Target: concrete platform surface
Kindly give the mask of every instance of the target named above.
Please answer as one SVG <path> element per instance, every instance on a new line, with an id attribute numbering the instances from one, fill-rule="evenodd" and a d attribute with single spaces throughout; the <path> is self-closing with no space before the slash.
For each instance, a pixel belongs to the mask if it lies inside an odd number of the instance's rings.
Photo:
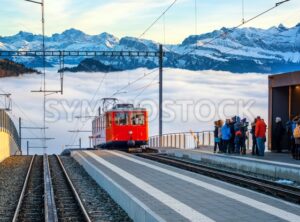
<path id="1" fill-rule="evenodd" d="M 132 155 L 116 151 L 78 151 L 71 154 L 86 170 L 112 197 L 129 215 L 135 221 L 228 221 L 288 221 L 300 222 L 300 206 L 277 199 L 252 191 L 204 176 L 148 160 L 143 159 Z"/>
<path id="2" fill-rule="evenodd" d="M 241 172 L 250 173 L 255 175 L 259 175 L 263 177 L 268 177 L 276 179 L 285 179 L 293 181 L 300 184 L 300 165 L 291 162 L 283 162 L 284 158 L 288 159 L 288 154 L 283 154 L 267 153 L 265 157 L 249 156 L 238 155 L 228 154 L 215 154 L 209 151 L 200 149 L 188 150 L 180 149 L 162 148 L 157 150 L 160 151 L 158 152 L 182 158 L 190 159 L 198 161 L 209 164 L 215 165 L 221 168 L 226 168 L 236 170 Z M 269 157 L 271 156 L 276 156 L 277 159 Z M 299 161 L 294 160 L 298 163 Z"/>
<path id="3" fill-rule="evenodd" d="M 213 153 L 213 147 L 209 147 L 205 146 L 207 147 L 203 147 L 196 149 L 189 149 L 169 148 L 152 148 L 163 152 L 167 150 L 181 150 L 205 153 L 217 155 L 231 156 L 243 159 L 248 159 L 267 161 L 278 162 L 278 163 L 298 165 L 300 168 L 300 160 L 297 160 L 293 159 L 290 153 L 286 152 L 279 153 L 267 151 L 265 152 L 265 156 L 261 157 L 261 156 L 252 155 L 252 154 L 251 150 L 247 150 L 247 151 L 246 155 L 232 154 L 225 154 Z"/>

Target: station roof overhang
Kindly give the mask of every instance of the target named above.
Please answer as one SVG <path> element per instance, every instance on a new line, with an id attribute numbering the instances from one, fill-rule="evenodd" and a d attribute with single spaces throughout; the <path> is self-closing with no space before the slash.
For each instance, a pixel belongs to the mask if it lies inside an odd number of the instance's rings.
<path id="1" fill-rule="evenodd" d="M 297 72 L 292 72 L 280 74 L 272 75 L 269 76 L 269 87 L 271 88 L 280 87 L 291 86 L 300 85 L 300 71 L 295 71 Z"/>

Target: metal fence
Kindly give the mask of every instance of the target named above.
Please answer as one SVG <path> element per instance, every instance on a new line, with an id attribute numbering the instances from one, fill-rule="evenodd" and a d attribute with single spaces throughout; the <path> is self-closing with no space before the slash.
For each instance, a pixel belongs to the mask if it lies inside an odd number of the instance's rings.
<path id="1" fill-rule="evenodd" d="M 157 136 L 153 136 L 149 138 L 149 146 L 155 148 L 163 147 L 164 148 L 170 148 L 191 149 L 195 149 L 203 147 L 210 147 L 214 146 L 214 131 L 208 131 L 194 132 L 190 131 L 192 132 L 183 132 L 164 134 L 163 135 L 161 139 L 161 145 L 160 143 L 160 139 L 158 135 Z M 252 143 L 253 145 L 252 136 L 249 129 L 247 132 L 246 148 L 248 149 L 252 149 Z M 267 143 L 265 144 L 268 144 L 268 140 Z"/>
<path id="2" fill-rule="evenodd" d="M 16 128 L 13 122 L 9 116 L 4 109 L 0 109 L 0 131 L 8 133 L 13 139 L 14 141 L 17 145 L 20 150 L 20 142 L 18 133 Z"/>

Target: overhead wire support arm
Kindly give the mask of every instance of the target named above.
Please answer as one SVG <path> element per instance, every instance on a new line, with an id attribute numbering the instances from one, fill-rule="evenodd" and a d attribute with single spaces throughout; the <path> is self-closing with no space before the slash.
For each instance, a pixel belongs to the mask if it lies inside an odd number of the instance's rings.
<path id="1" fill-rule="evenodd" d="M 59 56 L 66 57 L 71 57 L 86 56 L 84 57 L 93 56 L 100 56 L 109 57 L 113 56 L 120 57 L 157 57 L 159 52 L 155 51 L 86 51 L 82 50 L 74 51 L 60 51 L 54 50 L 52 51 L 45 51 L 45 56 L 48 57 L 56 56 L 61 57 Z M 0 56 L 4 57 L 15 56 L 29 56 L 27 57 L 43 56 L 43 51 L 23 50 L 24 51 L 10 50 L 0 50 Z"/>
<path id="2" fill-rule="evenodd" d="M 289 0 L 285 0 L 280 2 L 279 2 L 275 4 L 276 7 L 286 2 L 291 1 Z"/>
<path id="3" fill-rule="evenodd" d="M 89 130 L 70 130 L 67 132 L 73 133 L 86 132 L 93 132 Z"/>
<path id="4" fill-rule="evenodd" d="M 40 2 L 32 0 L 23 0 L 25 1 L 38 4 L 43 5 L 43 2 Z"/>
<path id="5" fill-rule="evenodd" d="M 34 138 L 20 138 L 23 140 L 55 140 L 55 138 L 36 138 L 32 137 Z"/>
<path id="6" fill-rule="evenodd" d="M 99 116 L 76 116 L 74 118 L 79 119 L 90 118 L 94 118 Z"/>
<path id="7" fill-rule="evenodd" d="M 49 127 L 20 127 L 23 129 L 37 129 L 41 130 L 45 129 L 49 129 Z"/>

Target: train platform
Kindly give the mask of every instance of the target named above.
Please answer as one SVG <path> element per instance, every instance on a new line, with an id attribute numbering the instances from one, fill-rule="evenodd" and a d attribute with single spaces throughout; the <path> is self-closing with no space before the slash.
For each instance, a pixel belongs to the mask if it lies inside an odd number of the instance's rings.
<path id="1" fill-rule="evenodd" d="M 187 150 L 182 149 L 162 148 L 157 148 L 158 153 L 164 153 L 169 155 L 193 160 L 226 168 L 247 173 L 269 177 L 280 180 L 284 179 L 300 183 L 300 161 L 292 158 L 290 154 L 286 153 L 278 153 L 266 152 L 264 157 L 254 156 L 250 153 L 246 155 L 225 154 L 213 153 L 212 149 L 208 147 L 204 147 L 199 149 Z"/>
<path id="2" fill-rule="evenodd" d="M 198 174 L 149 160 L 144 159 L 133 155 L 117 151 L 98 151 L 72 151 L 71 156 L 82 165 L 91 177 L 103 188 L 108 192 L 111 196 L 128 214 L 135 221 L 203 221 L 207 222 L 220 221 L 300 221 L 300 205 L 293 204 L 259 193 Z"/>

